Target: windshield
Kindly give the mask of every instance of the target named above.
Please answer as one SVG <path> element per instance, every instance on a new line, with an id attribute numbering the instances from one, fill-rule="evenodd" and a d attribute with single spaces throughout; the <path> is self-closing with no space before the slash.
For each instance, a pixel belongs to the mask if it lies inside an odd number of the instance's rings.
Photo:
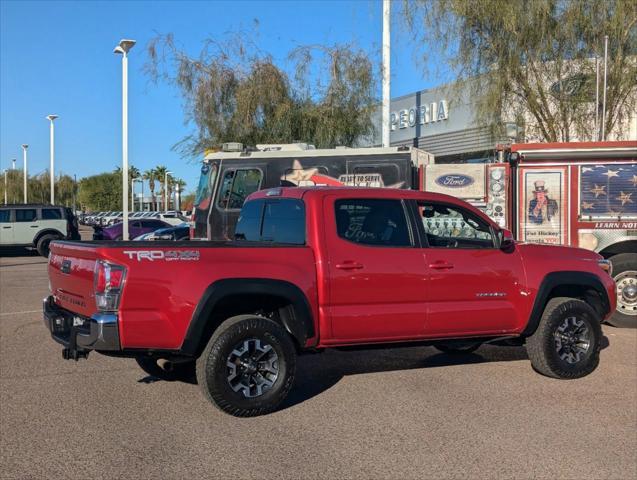
<path id="1" fill-rule="evenodd" d="M 207 220 L 209 207 L 210 207 L 214 187 L 218 170 L 218 166 L 215 164 L 210 165 L 204 164 L 201 169 L 201 173 L 194 203 L 194 213 L 193 217 L 195 225 L 194 238 L 207 238 L 208 224 Z"/>

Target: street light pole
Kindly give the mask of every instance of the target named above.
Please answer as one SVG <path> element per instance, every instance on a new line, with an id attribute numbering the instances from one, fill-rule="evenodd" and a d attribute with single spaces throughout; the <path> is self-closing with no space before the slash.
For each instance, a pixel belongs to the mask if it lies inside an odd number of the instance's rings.
<path id="1" fill-rule="evenodd" d="M 166 171 L 165 173 L 164 186 L 164 211 L 167 212 L 168 210 L 168 203 L 167 205 L 168 197 L 168 175 L 174 173 L 170 171 Z"/>
<path id="2" fill-rule="evenodd" d="M 382 125 L 381 129 L 382 133 L 382 147 L 390 147 L 390 28 L 391 0 L 383 0 L 383 21 L 382 44 Z"/>
<path id="3" fill-rule="evenodd" d="M 7 187 L 7 169 L 5 169 L 4 172 L 4 204 L 6 205 L 8 204 Z"/>
<path id="4" fill-rule="evenodd" d="M 50 201 L 51 205 L 54 205 L 54 178 L 55 180 L 54 171 L 54 120 L 59 117 L 57 115 L 51 114 L 46 117 L 50 122 Z"/>
<path id="5" fill-rule="evenodd" d="M 114 53 L 122 55 L 122 153 L 123 197 L 122 201 L 123 211 L 123 227 L 122 240 L 129 240 L 128 203 L 128 110 L 128 51 L 137 43 L 133 40 L 122 39 L 114 49 Z"/>
<path id="6" fill-rule="evenodd" d="M 28 173 L 27 166 L 27 154 L 28 144 L 22 144 L 23 154 L 23 200 L 26 205 L 27 201 L 27 177 Z"/>

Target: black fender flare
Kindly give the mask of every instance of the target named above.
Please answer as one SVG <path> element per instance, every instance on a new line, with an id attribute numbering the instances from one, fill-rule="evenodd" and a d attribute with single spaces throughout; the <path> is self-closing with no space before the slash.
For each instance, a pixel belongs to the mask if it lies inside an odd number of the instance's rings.
<path id="1" fill-rule="evenodd" d="M 37 232 L 33 239 L 33 245 L 37 247 L 37 244 L 41 238 L 45 235 L 49 234 L 53 234 L 60 237 L 58 240 L 62 240 L 64 239 L 66 235 L 58 230 L 53 228 L 46 228 L 42 230 Z"/>
<path id="2" fill-rule="evenodd" d="M 595 274 L 589 272 L 567 271 L 550 272 L 544 277 L 539 287 L 527 325 L 520 336 L 528 336 L 533 334 L 537 328 L 541 319 L 545 306 L 553 289 L 560 286 L 569 286 L 586 287 L 597 292 L 601 299 L 603 308 L 606 312 L 610 311 L 610 303 L 607 292 L 600 280 Z"/>
<path id="3" fill-rule="evenodd" d="M 283 324 L 301 348 L 305 347 L 307 340 L 315 336 L 314 320 L 310 304 L 306 296 L 299 287 L 287 281 L 263 278 L 234 278 L 219 280 L 209 285 L 204 292 L 194 311 L 181 348 L 179 352 L 189 356 L 198 356 L 203 348 L 201 340 L 203 335 L 210 333 L 208 327 L 213 320 L 211 316 L 216 306 L 224 299 L 230 296 L 255 294 L 281 297 L 289 301 L 293 308 L 293 313 L 290 318 L 283 319 Z"/>

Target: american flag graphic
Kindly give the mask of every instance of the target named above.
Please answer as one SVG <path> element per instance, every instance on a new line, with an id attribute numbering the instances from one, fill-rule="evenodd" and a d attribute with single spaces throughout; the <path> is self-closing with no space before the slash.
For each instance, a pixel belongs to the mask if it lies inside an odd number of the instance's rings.
<path id="1" fill-rule="evenodd" d="M 601 216 L 605 217 L 630 216 L 637 216 L 637 163 L 632 164 L 610 165 L 597 165 L 581 166 L 580 196 L 581 200 L 580 211 L 582 216 Z"/>

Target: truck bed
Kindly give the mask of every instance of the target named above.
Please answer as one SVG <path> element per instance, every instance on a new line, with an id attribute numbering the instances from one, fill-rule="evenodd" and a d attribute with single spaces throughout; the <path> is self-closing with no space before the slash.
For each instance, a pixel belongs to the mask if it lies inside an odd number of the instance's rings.
<path id="1" fill-rule="evenodd" d="M 55 305 L 87 319 L 97 311 L 94 290 L 94 271 L 98 260 L 126 267 L 124 287 L 118 310 L 121 348 L 139 348 L 178 349 L 182 344 L 193 313 L 207 288 L 220 278 L 271 278 L 286 281 L 299 286 L 308 298 L 316 298 L 316 275 L 307 274 L 316 270 L 313 250 L 305 246 L 264 245 L 264 243 L 188 241 L 179 242 L 133 241 L 122 242 L 96 241 L 80 242 L 61 241 L 52 243 L 48 269 Z"/>

